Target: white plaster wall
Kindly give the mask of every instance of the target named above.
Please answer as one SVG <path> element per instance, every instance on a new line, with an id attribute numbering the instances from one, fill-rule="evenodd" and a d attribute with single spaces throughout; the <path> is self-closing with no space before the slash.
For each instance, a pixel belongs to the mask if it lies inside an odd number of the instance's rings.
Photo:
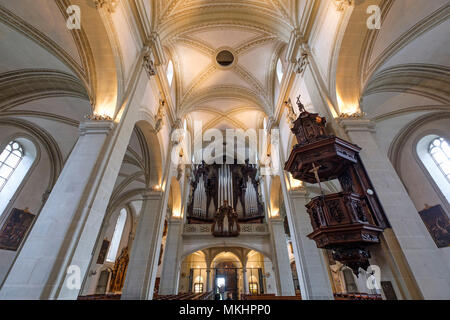
<path id="1" fill-rule="evenodd" d="M 26 180 L 19 188 L 5 212 L 0 212 L 0 228 L 2 227 L 12 208 L 25 209 L 23 208 L 28 207 L 31 213 L 37 215 L 41 209 L 42 203 L 42 197 L 49 185 L 49 176 L 51 171 L 49 157 L 43 145 L 39 144 L 37 147 L 41 150 L 40 157 L 35 164 L 30 170 L 26 178 Z M 17 252 L 6 250 L 0 250 L 0 282 L 2 282 L 10 267 Z M 12 136 L 19 134 L 27 134 L 27 131 L 10 126 L 0 126 L 0 144 L 3 145 Z"/>
<path id="2" fill-rule="evenodd" d="M 323 79 L 327 82 L 328 78 L 329 65 L 331 61 L 331 57 L 335 43 L 335 39 L 342 13 L 337 10 L 336 7 L 332 1 L 322 1 L 322 6 L 320 10 L 320 17 L 317 24 L 318 28 L 314 30 L 310 44 L 315 61 L 316 61 Z"/>
<path id="3" fill-rule="evenodd" d="M 417 210 L 418 211 L 423 210 L 426 203 L 431 206 L 440 204 L 446 213 L 450 216 L 449 207 L 449 203 L 440 197 L 434 188 L 429 176 L 424 171 L 416 155 L 416 144 L 419 139 L 424 136 L 431 133 L 440 133 L 447 136 L 447 142 L 450 136 L 449 118 L 442 118 L 423 125 L 409 136 L 405 142 L 400 152 L 399 161 L 401 166 L 397 171 L 405 186 Z M 439 249 L 445 257 L 448 264 L 450 267 L 450 247 Z M 411 214 L 418 214 L 417 211 Z M 446 187 L 450 188 L 450 184 Z"/>

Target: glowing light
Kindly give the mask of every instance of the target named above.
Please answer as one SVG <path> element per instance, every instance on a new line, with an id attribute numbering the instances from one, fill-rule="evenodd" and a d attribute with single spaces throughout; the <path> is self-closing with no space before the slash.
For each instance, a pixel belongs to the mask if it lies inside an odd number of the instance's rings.
<path id="1" fill-rule="evenodd" d="M 278 217 L 279 215 L 279 209 L 277 208 L 272 208 L 270 217 L 273 218 Z"/>
<path id="2" fill-rule="evenodd" d="M 161 191 L 161 185 L 156 185 L 150 188 L 152 189 L 150 190 L 155 191 Z"/>
<path id="3" fill-rule="evenodd" d="M 299 180 L 293 178 L 292 174 L 290 173 L 288 173 L 288 175 L 287 179 L 289 182 L 288 187 L 289 185 L 289 190 L 297 190 L 302 188 L 303 186 L 303 182 Z"/>
<path id="4" fill-rule="evenodd" d="M 359 113 L 360 111 L 359 105 L 357 101 L 344 101 L 341 96 L 339 92 L 337 92 L 337 99 L 338 103 L 339 111 L 341 114 L 352 114 Z"/>
<path id="5" fill-rule="evenodd" d="M 173 210 L 172 213 L 172 217 L 177 218 L 181 218 L 181 210 Z"/>
<path id="6" fill-rule="evenodd" d="M 107 118 L 113 118 L 114 116 L 115 107 L 115 103 L 109 102 L 107 103 L 100 103 L 95 106 L 94 116 L 95 115 Z"/>

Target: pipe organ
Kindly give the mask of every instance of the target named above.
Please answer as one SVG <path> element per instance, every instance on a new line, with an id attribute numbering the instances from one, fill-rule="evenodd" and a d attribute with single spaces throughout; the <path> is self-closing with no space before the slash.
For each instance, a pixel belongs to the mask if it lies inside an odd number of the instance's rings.
<path id="1" fill-rule="evenodd" d="M 226 203 L 231 206 L 237 214 L 240 221 L 251 222 L 261 222 L 264 217 L 264 208 L 261 199 L 259 180 L 259 171 L 256 165 L 252 165 L 247 162 L 244 164 L 215 164 L 207 165 L 203 163 L 195 166 L 191 180 L 191 187 L 187 211 L 187 218 L 190 223 L 196 223 L 211 222 L 219 208 L 220 208 Z"/>

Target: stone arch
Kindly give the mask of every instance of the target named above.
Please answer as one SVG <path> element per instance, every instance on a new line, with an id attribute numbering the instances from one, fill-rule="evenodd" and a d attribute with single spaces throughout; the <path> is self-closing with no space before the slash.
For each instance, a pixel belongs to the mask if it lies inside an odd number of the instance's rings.
<path id="1" fill-rule="evenodd" d="M 232 247 L 240 247 L 256 251 L 267 257 L 268 259 L 272 260 L 272 256 L 269 251 L 270 249 L 266 251 L 260 248 L 258 248 L 250 243 L 246 242 L 243 240 L 240 241 L 235 241 L 234 240 L 232 244 L 226 245 L 222 244 L 222 245 L 211 243 L 201 245 L 197 246 L 194 248 L 184 252 L 183 253 L 181 257 L 181 261 L 182 261 L 191 254 L 196 252 L 199 251 L 211 248 L 214 248 L 223 247 L 224 249 Z"/>
<path id="2" fill-rule="evenodd" d="M 93 98 L 92 104 L 95 111 L 100 114 L 107 115 L 113 118 L 116 116 L 120 106 L 121 80 L 120 54 L 117 42 L 113 35 L 112 24 L 109 20 L 110 18 L 106 13 L 97 9 L 93 3 L 87 1 L 75 0 L 73 4 L 78 5 L 83 13 L 83 20 L 90 22 L 81 25 L 86 36 L 85 51 L 90 52 L 93 62 L 90 68 L 93 75 L 93 82 L 92 86 Z"/>
<path id="3" fill-rule="evenodd" d="M 245 265 L 244 264 L 243 262 L 236 253 L 233 252 L 232 249 L 224 249 L 226 250 L 217 253 L 211 260 L 211 267 L 215 266 L 215 264 L 214 264 L 216 259 L 220 259 L 222 255 L 228 254 L 232 255 L 236 260 L 234 260 L 234 262 L 238 262 L 240 264 L 235 267 L 241 268 Z"/>
<path id="4" fill-rule="evenodd" d="M 149 187 L 160 186 L 162 182 L 163 166 L 162 160 L 163 158 L 161 145 L 158 136 L 154 130 L 152 125 L 148 121 L 142 120 L 136 123 L 136 125 L 142 132 L 144 137 L 147 144 L 148 153 L 147 155 L 148 159 L 146 160 L 148 167 L 148 178 L 147 183 Z"/>
<path id="5" fill-rule="evenodd" d="M 432 204 L 428 201 L 440 202 L 449 212 L 450 207 L 445 195 L 432 176 L 421 159 L 417 149 L 418 144 L 426 137 L 432 135 L 443 137 L 450 142 L 450 131 L 442 126 L 442 122 L 447 122 L 450 117 L 450 112 L 434 112 L 422 116 L 412 121 L 401 130 L 393 140 L 388 151 L 388 156 L 394 168 L 398 174 L 411 197 L 418 210 L 423 208 L 425 200 L 421 201 L 419 196 L 415 194 L 417 181 L 412 183 L 418 174 L 423 174 L 424 179 L 420 179 L 422 182 L 421 194 L 425 194 L 425 189 L 430 188 L 437 197 L 433 200 L 427 200 L 427 204 Z M 413 160 L 410 165 L 403 163 L 404 158 L 406 155 Z M 406 176 L 402 170 L 406 165 L 409 173 Z M 429 198 L 436 197 L 429 194 Z M 437 126 L 440 122 L 441 126 Z M 425 179 L 426 183 L 423 183 Z"/>
<path id="6" fill-rule="evenodd" d="M 28 121 L 20 119 L 10 118 L 4 117 L 6 118 L 0 118 L 0 126 L 5 125 L 19 128 L 27 132 L 27 134 L 22 136 L 30 138 L 38 146 L 38 142 L 44 147 L 50 158 L 51 166 L 52 169 L 50 173 L 50 182 L 48 188 L 49 191 L 54 185 L 63 167 L 63 162 L 64 162 L 62 154 L 58 144 L 51 134 L 50 134 L 45 130 L 34 124 Z"/>
<path id="7" fill-rule="evenodd" d="M 0 141 L 0 154 L 4 150 L 7 144 L 14 141 L 20 144 L 23 149 L 23 154 L 22 159 L 11 175 L 8 179 L 3 189 L 0 190 L 0 218 L 5 212 L 9 212 L 14 201 L 20 193 L 25 184 L 27 183 L 28 179 L 39 162 L 41 157 L 41 149 L 35 138 L 23 133 L 20 133 L 12 135 L 3 141 Z"/>

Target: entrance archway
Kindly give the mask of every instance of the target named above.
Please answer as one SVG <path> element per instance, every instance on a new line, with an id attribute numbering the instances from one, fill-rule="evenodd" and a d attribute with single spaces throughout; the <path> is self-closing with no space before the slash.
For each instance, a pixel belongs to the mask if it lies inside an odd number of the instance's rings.
<path id="1" fill-rule="evenodd" d="M 180 293 L 192 293 L 213 292 L 217 300 L 233 299 L 234 300 L 241 299 L 243 295 L 269 293 L 275 289 L 274 278 L 272 274 L 272 262 L 268 257 L 257 251 L 241 247 L 212 247 L 195 252 L 187 256 L 183 261 L 181 265 L 180 279 L 179 284 Z"/>

